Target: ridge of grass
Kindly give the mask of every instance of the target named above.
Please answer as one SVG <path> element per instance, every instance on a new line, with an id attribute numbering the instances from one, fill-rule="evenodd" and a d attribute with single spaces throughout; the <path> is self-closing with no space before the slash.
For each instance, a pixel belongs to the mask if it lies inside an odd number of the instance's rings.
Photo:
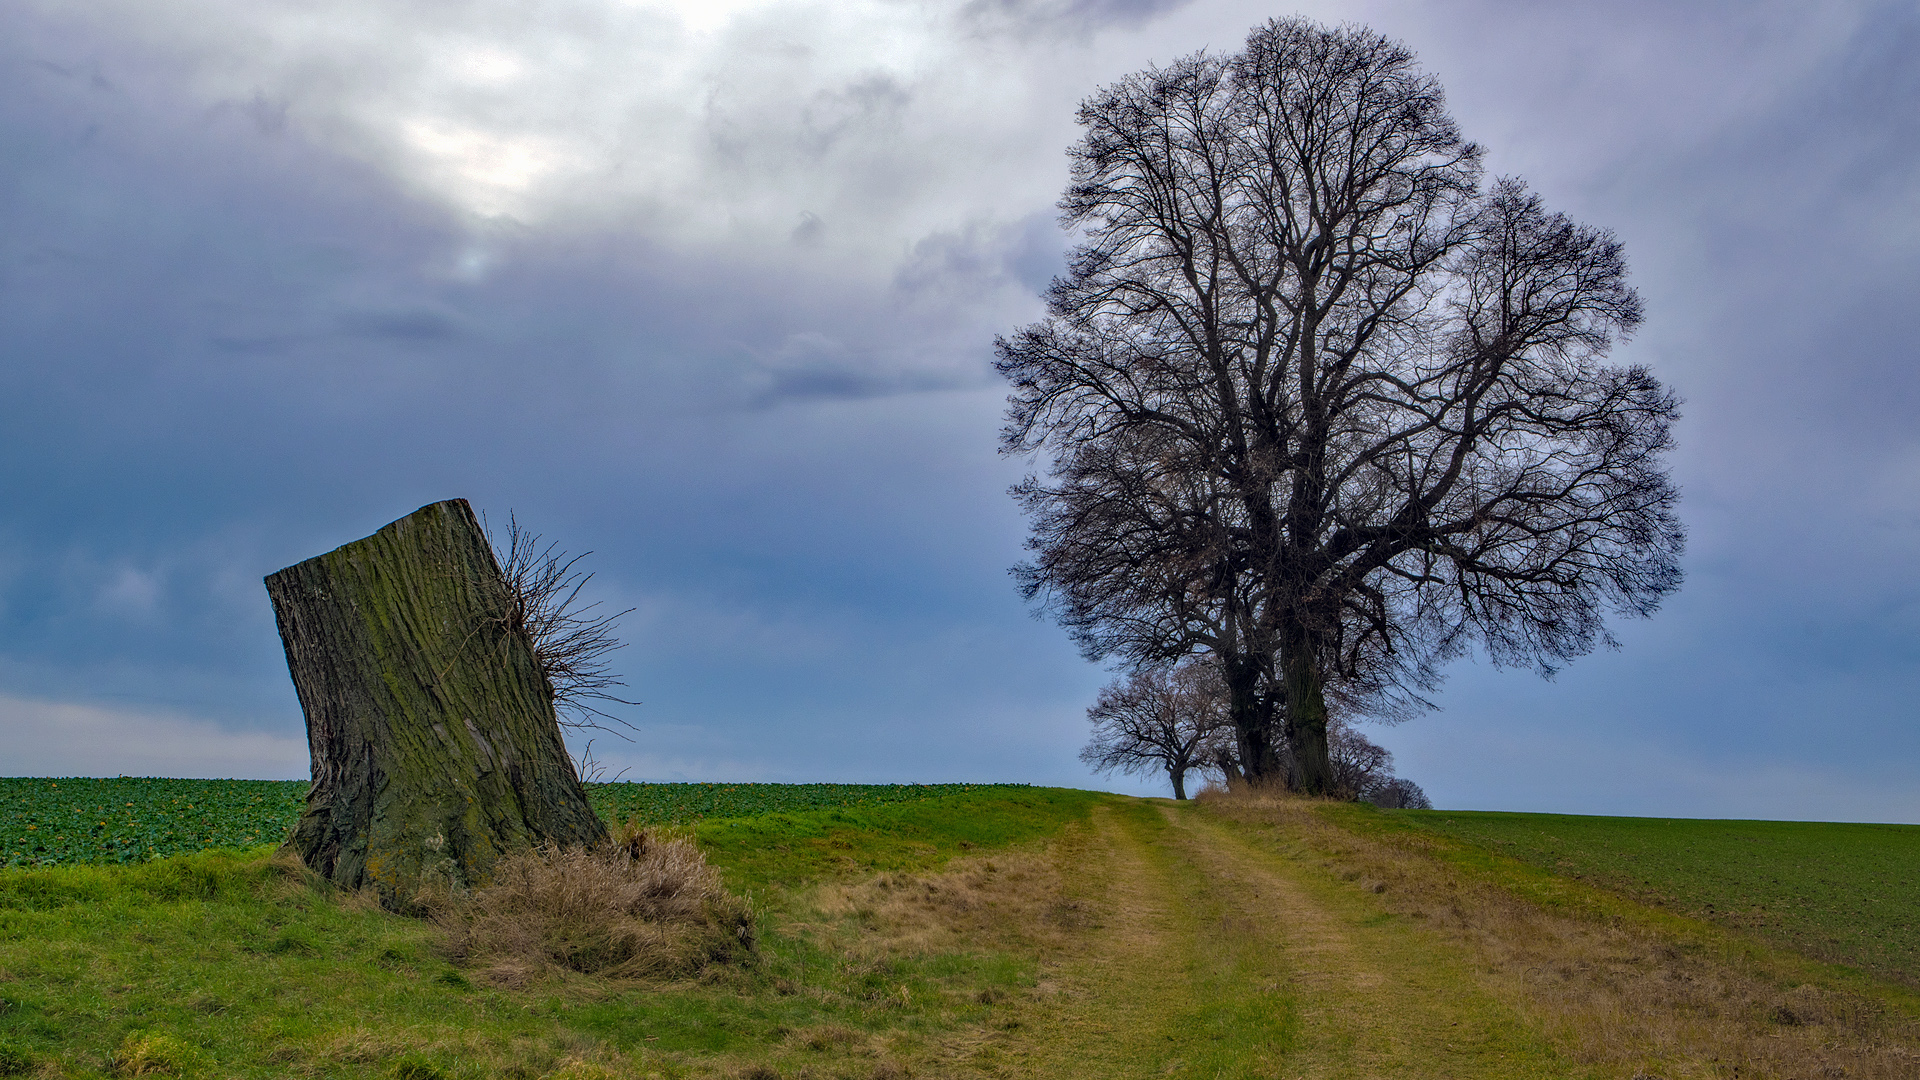
<path id="1" fill-rule="evenodd" d="M 771 814 L 877 806 L 950 796 L 1015 793 L 1036 790 L 1025 784 L 968 784 L 964 783 L 906 784 L 647 782 L 617 781 L 585 783 L 588 801 L 606 822 L 637 820 L 648 824 L 683 825 L 706 819 L 757 817 Z"/>
<path id="2" fill-rule="evenodd" d="M 1397 914 L 1372 888 L 1359 886 L 1304 847 L 1298 837 L 1234 815 L 1216 801 L 1191 808 L 1175 819 L 1190 839 L 1181 849 L 1227 910 L 1215 923 L 1217 935 L 1240 951 L 1266 937 L 1279 946 L 1278 983 L 1292 999 L 1298 1018 L 1285 1061 L 1267 1068 L 1276 1076 L 1368 1079 L 1386 1076 L 1418 1076 L 1426 1080 L 1526 1080 L 1549 1076 L 1562 1080 L 1599 1080 L 1609 1072 L 1572 1059 L 1520 1010 L 1482 983 L 1477 961 L 1423 921 Z M 1195 1076 L 1260 1075 L 1243 1064 L 1238 1070 L 1198 1070 Z M 1265 922 L 1247 916 L 1275 907 L 1285 916 Z"/>
<path id="3" fill-rule="evenodd" d="M 1640 903 L 1756 936 L 1772 944 L 1920 989 L 1920 825 L 1611 817 L 1491 812 L 1403 811 L 1391 815 L 1416 827 L 1474 845 L 1537 868 L 1624 895 Z"/>
<path id="4" fill-rule="evenodd" d="M 1920 1023 L 1920 993 L 1904 980 L 1813 954 L 1740 925 L 1725 925 L 1670 904 L 1655 904 L 1602 883 L 1573 877 L 1562 867 L 1546 868 L 1514 857 L 1499 848 L 1430 828 L 1420 812 L 1378 809 L 1366 804 L 1322 804 L 1313 809 L 1318 818 L 1354 836 L 1435 860 L 1461 874 L 1463 881 L 1490 887 L 1523 902 L 1597 926 L 1634 927 L 1672 943 L 1679 950 L 1764 973 L 1781 986 L 1815 985 L 1867 999 Z"/>

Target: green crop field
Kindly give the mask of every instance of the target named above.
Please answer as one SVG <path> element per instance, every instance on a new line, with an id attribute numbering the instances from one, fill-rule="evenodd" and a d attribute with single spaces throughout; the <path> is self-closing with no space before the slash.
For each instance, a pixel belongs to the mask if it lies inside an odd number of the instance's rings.
<path id="1" fill-rule="evenodd" d="M 156 778 L 0 778 L 0 868 L 125 863 L 219 849 L 243 848 L 280 841 L 301 813 L 307 781 L 189 780 Z M 639 820 L 650 824 L 685 825 L 708 819 L 752 817 L 784 812 L 872 807 L 966 794 L 1008 794 L 1029 790 L 1026 785 L 958 784 L 755 784 L 615 782 L 586 784 L 593 809 L 607 821 Z"/>
<path id="2" fill-rule="evenodd" d="M 127 863 L 213 849 L 241 848 L 279 842 L 299 814 L 308 782 L 123 778 L 109 779 L 75 778 L 46 779 L 0 778 L 0 867 Z"/>
<path id="3" fill-rule="evenodd" d="M 1488 812 L 1404 811 L 1395 815 L 1424 828 L 1484 847 L 1545 870 L 1583 880 L 1643 902 L 1746 931 L 1816 957 L 1855 966 L 1920 988 L 1920 826 L 1902 825 L 1603 817 Z"/>

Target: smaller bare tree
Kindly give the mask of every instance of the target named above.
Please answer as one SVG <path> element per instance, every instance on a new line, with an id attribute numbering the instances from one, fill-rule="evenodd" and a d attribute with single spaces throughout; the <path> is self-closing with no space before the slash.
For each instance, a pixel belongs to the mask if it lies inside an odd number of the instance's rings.
<path id="1" fill-rule="evenodd" d="M 1350 723 L 1330 723 L 1328 727 L 1328 744 L 1332 781 L 1331 793 L 1335 798 L 1358 799 L 1364 793 L 1392 778 L 1392 754 L 1355 729 Z"/>
<path id="2" fill-rule="evenodd" d="M 1432 809 L 1431 802 L 1420 787 L 1412 781 L 1404 778 L 1390 777 L 1384 782 L 1376 785 L 1362 794 L 1361 799 L 1383 809 Z"/>
<path id="3" fill-rule="evenodd" d="M 1079 757 L 1099 773 L 1122 772 L 1132 774 L 1165 771 L 1171 781 L 1176 799 L 1186 800 L 1185 779 L 1187 772 L 1212 767 L 1232 756 L 1225 744 L 1231 737 L 1225 686 L 1214 664 L 1197 656 L 1171 666 L 1147 668 L 1103 688 L 1087 715 L 1095 731 Z"/>

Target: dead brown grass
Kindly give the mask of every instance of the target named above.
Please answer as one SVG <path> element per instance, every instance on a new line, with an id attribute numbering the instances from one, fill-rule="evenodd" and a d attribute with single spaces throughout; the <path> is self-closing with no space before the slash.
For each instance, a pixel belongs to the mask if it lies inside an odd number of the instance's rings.
<path id="1" fill-rule="evenodd" d="M 483 980 L 506 987 L 525 985 L 553 967 L 617 978 L 687 975 L 713 964 L 747 957 L 754 947 L 754 919 L 748 903 L 732 894 L 690 839 L 630 825 L 619 829 L 609 843 L 593 848 L 543 848 L 502 858 L 495 866 L 493 882 L 464 896 L 430 900 L 435 916 L 447 932 L 448 949 L 456 960 L 480 968 Z"/>
<path id="2" fill-rule="evenodd" d="M 1679 1080 L 1692 1077 L 1856 1078 L 1862 1080 L 1907 1080 L 1920 1075 L 1920 1018 L 1869 989 L 1822 975 L 1817 965 L 1734 937 L 1716 928 L 1645 910 L 1576 883 L 1565 883 L 1570 902 L 1550 908 L 1437 859 L 1427 839 L 1416 835 L 1365 837 L 1341 828 L 1315 812 L 1316 801 L 1263 794 L 1210 797 L 1212 811 L 1245 824 L 1280 826 L 1279 841 L 1292 836 L 1330 871 L 1376 895 L 1383 906 L 1468 945 L 1483 967 L 1486 987 L 1530 1012 L 1576 1060 L 1619 1069 L 1621 1074 Z"/>
<path id="3" fill-rule="evenodd" d="M 1230 789 L 1219 780 L 1210 778 L 1203 782 L 1192 797 L 1195 802 L 1204 802 L 1217 800 L 1231 794 Z"/>
<path id="4" fill-rule="evenodd" d="M 863 881 L 824 885 L 815 890 L 802 905 L 811 917 L 791 924 L 790 929 L 819 931 L 835 938 L 853 937 L 866 952 L 909 954 L 988 948 L 1047 953 L 1063 947 L 1073 932 L 1086 926 L 1090 916 L 1086 903 L 1069 896 L 1055 849 L 955 859 L 938 873 L 885 873 Z"/>
<path id="5" fill-rule="evenodd" d="M 621 1051 L 616 1045 L 581 1032 L 566 1030 L 508 1037 L 449 1026 L 394 1031 L 358 1026 L 335 1031 L 304 1045 L 284 1045 L 271 1056 L 278 1076 L 393 1076 L 424 1075 L 426 1070 L 408 1070 L 407 1061 L 423 1063 L 454 1061 L 487 1062 L 492 1067 L 484 1074 L 509 1080 L 621 1080 L 658 1077 L 642 1069 L 640 1057 Z M 456 1068 L 447 1070 L 450 1076 L 480 1075 Z"/>

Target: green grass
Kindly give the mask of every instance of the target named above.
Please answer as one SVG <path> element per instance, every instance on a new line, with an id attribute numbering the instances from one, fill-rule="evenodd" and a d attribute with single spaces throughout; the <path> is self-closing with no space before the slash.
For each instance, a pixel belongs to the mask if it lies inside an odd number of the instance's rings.
<path id="1" fill-rule="evenodd" d="M 715 864 L 758 898 L 762 946 L 756 963 L 677 983 L 633 985 L 571 977 L 518 990 L 489 988 L 442 957 L 431 924 L 340 901 L 269 863 L 272 845 L 117 865 L 68 865 L 0 871 L 0 1068 L 99 1077 L 136 1051 L 175 1054 L 185 1076 L 209 1062 L 229 1076 L 440 1074 L 448 1078 L 545 1075 L 569 1058 L 621 1054 L 644 1075 L 707 1075 L 742 1060 L 773 1061 L 789 1075 L 805 1064 L 821 1076 L 864 1076 L 889 1055 L 907 1055 L 993 1013 L 995 996 L 1034 984 L 1035 958 L 985 951 L 877 957 L 831 950 L 813 937 L 779 931 L 792 888 L 866 867 L 929 868 L 964 850 L 988 851 L 1056 832 L 1103 796 L 1041 788 L 977 787 L 972 792 L 702 823 L 696 829 Z"/>
<path id="2" fill-rule="evenodd" d="M 752 892 L 854 874 L 933 868 L 964 852 L 1002 847 L 1053 834 L 1064 822 L 1081 820 L 1104 795 L 1081 790 L 982 785 L 972 794 L 952 794 L 906 802 L 822 811 L 777 813 L 759 817 L 708 820 L 695 826 L 695 835 L 712 862 L 724 868 L 730 888 Z"/>
<path id="3" fill-rule="evenodd" d="M 1920 826 L 1791 822 L 1602 817 L 1484 812 L 1401 811 L 1392 815 L 1426 830 L 1478 845 L 1530 865 L 1626 895 L 1637 901 L 1758 935 L 1774 944 L 1920 987 Z"/>

